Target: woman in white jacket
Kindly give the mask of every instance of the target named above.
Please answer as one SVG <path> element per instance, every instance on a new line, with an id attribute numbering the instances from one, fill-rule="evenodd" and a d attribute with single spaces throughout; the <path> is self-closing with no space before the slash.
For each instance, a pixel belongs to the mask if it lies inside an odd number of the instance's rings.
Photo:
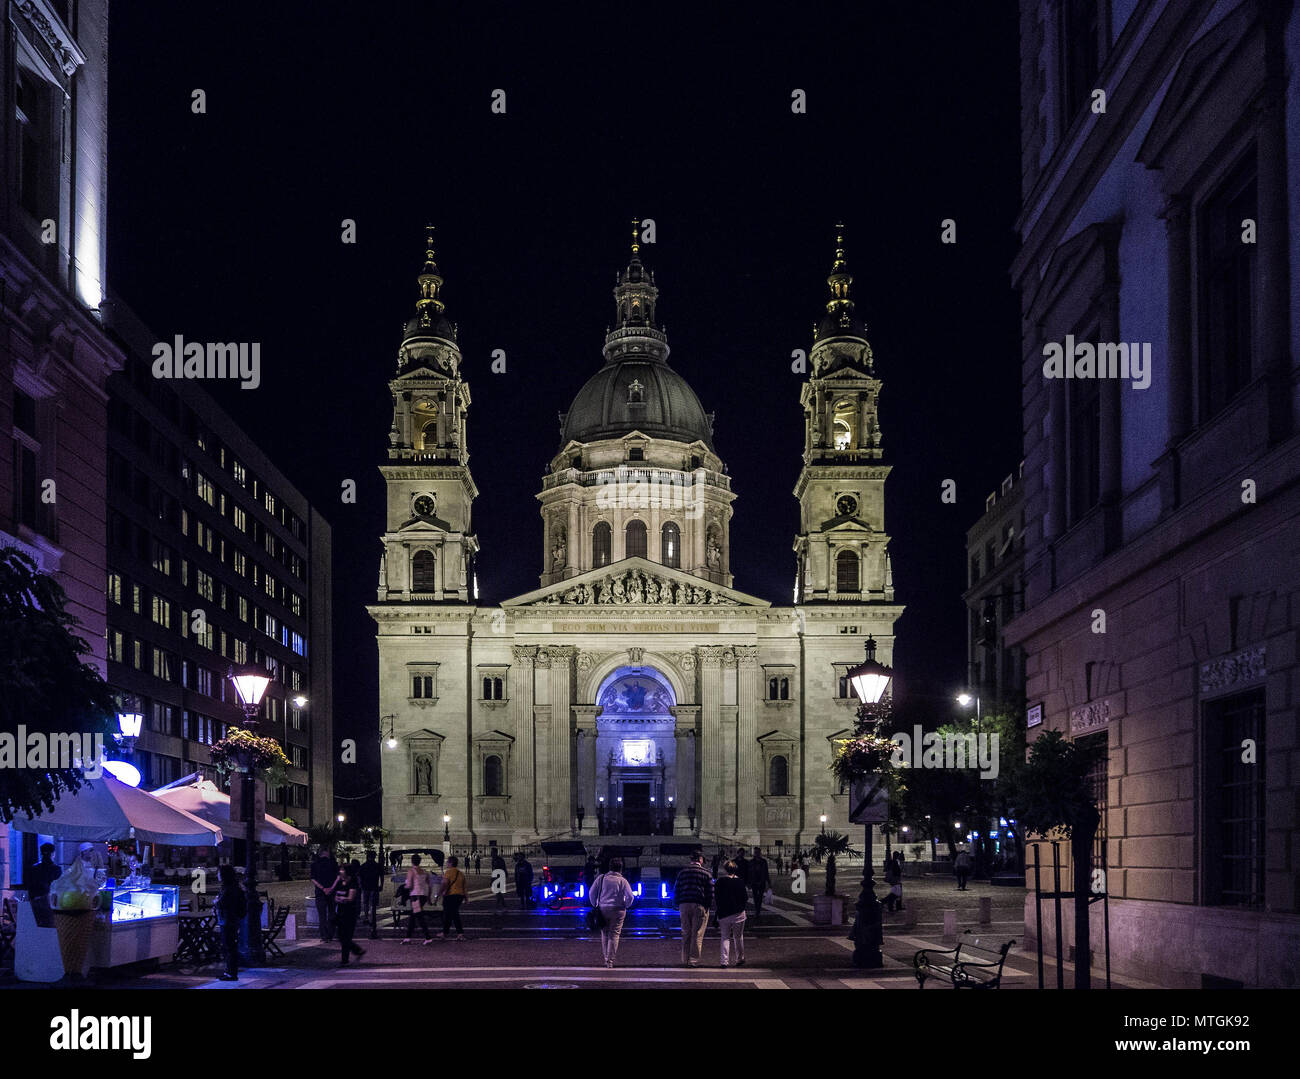
<path id="1" fill-rule="evenodd" d="M 608 872 L 597 876 L 592 883 L 589 895 L 592 907 L 597 909 L 602 919 L 601 934 L 604 964 L 608 969 L 613 967 L 627 910 L 634 904 L 635 896 L 629 883 L 622 875 L 623 864 L 620 858 L 611 858 Z"/>

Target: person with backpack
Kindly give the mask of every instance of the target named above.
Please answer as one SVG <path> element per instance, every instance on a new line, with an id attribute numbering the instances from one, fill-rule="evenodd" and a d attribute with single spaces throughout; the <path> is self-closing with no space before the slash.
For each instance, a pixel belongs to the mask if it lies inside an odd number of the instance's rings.
<path id="1" fill-rule="evenodd" d="M 453 922 L 458 932 L 457 941 L 466 941 L 459 911 L 467 898 L 466 876 L 459 868 L 457 855 L 448 858 L 448 869 L 441 883 L 439 894 L 442 900 L 443 908 L 442 922 L 444 939 L 448 939 Z"/>
<path id="2" fill-rule="evenodd" d="M 634 904 L 635 896 L 629 883 L 622 875 L 623 863 L 621 858 L 610 858 L 608 871 L 598 876 L 593 882 L 590 894 L 590 904 L 599 914 L 602 950 L 605 968 L 613 968 L 627 911 Z"/>
<path id="3" fill-rule="evenodd" d="M 233 865 L 222 865 L 219 872 L 220 889 L 213 905 L 221 935 L 226 961 L 226 969 L 218 978 L 223 981 L 238 981 L 238 951 L 240 926 L 247 914 L 247 902 L 236 871 Z"/>
<path id="4" fill-rule="evenodd" d="M 412 934 L 417 918 L 424 937 L 424 944 L 431 944 L 434 939 L 427 924 L 426 915 L 426 907 L 430 902 L 432 894 L 431 889 L 430 874 L 420 866 L 422 860 L 420 854 L 413 854 L 411 860 L 411 866 L 407 874 L 405 884 L 410 904 L 410 914 L 408 920 L 407 934 L 401 943 L 406 944 L 412 943 Z"/>

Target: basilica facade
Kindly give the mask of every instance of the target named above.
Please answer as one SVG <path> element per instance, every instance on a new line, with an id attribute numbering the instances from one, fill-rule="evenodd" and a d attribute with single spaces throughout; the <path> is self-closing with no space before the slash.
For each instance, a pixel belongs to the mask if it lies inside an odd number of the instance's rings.
<path id="1" fill-rule="evenodd" d="M 873 637 L 881 661 L 891 663 L 896 618 L 883 500 L 887 474 L 877 409 L 881 386 L 863 324 L 854 309 L 841 233 L 800 399 L 806 432 L 794 495 L 800 506 L 793 605 L 781 606 L 733 587 L 730 535 L 735 493 L 713 437 L 712 417 L 673 366 L 658 315 L 658 291 L 634 229 L 631 256 L 614 289 L 615 317 L 598 367 L 562 417 L 561 440 L 541 479 L 539 588 L 492 606 L 478 605 L 472 506 L 478 492 L 467 463 L 470 392 L 430 238 L 415 313 L 405 328 L 390 386 L 394 410 L 386 464 L 387 516 L 374 617 L 378 634 L 384 823 L 396 846 L 433 845 L 448 831 L 456 844 L 514 846 L 554 837 L 696 835 L 711 841 L 805 844 L 821 827 L 848 828 L 848 799 L 828 770 L 836 742 L 850 733 L 857 704 L 845 676 Z"/>

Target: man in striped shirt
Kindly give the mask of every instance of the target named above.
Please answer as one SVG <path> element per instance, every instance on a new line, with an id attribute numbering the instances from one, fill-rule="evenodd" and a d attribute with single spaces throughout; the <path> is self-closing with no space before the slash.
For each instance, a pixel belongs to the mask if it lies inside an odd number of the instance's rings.
<path id="1" fill-rule="evenodd" d="M 681 870 L 677 876 L 674 888 L 674 901 L 680 912 L 682 935 L 682 963 L 690 967 L 698 967 L 710 909 L 713 901 L 713 880 L 704 868 L 704 855 L 702 850 L 697 848 L 691 853 L 691 864 Z"/>

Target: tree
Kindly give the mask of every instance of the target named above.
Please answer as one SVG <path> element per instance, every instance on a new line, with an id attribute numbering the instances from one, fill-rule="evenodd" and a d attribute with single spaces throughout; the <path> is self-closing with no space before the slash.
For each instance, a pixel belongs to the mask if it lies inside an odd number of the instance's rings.
<path id="1" fill-rule="evenodd" d="M 1089 919 L 1092 849 L 1101 818 L 1093 786 L 1092 771 L 1097 759 L 1096 752 L 1085 744 L 1066 740 L 1060 731 L 1046 731 L 1033 743 L 1027 763 L 1020 773 L 1019 815 L 1021 823 L 1029 832 L 1044 836 L 1057 833 L 1070 841 L 1074 873 L 1075 943 L 1076 947 L 1075 986 L 1080 989 L 1090 988 L 1090 928 Z"/>
<path id="2" fill-rule="evenodd" d="M 15 741 L 19 725 L 55 746 L 55 736 L 102 735 L 107 741 L 115 729 L 116 701 L 97 669 L 81 660 L 91 649 L 74 631 L 80 624 L 66 609 L 65 591 L 53 577 L 40 573 L 32 559 L 12 548 L 0 549 L 0 731 L 13 736 L 19 753 L 26 749 Z M 0 823 L 9 823 L 18 812 L 34 817 L 52 809 L 63 793 L 76 791 L 87 781 L 80 767 L 26 768 L 0 767 Z"/>
<path id="3" fill-rule="evenodd" d="M 851 847 L 849 836 L 834 831 L 819 833 L 807 854 L 820 864 L 824 856 L 826 863 L 826 874 L 825 895 L 835 896 L 836 876 L 836 859 L 841 856 L 857 856 L 860 852 Z"/>

